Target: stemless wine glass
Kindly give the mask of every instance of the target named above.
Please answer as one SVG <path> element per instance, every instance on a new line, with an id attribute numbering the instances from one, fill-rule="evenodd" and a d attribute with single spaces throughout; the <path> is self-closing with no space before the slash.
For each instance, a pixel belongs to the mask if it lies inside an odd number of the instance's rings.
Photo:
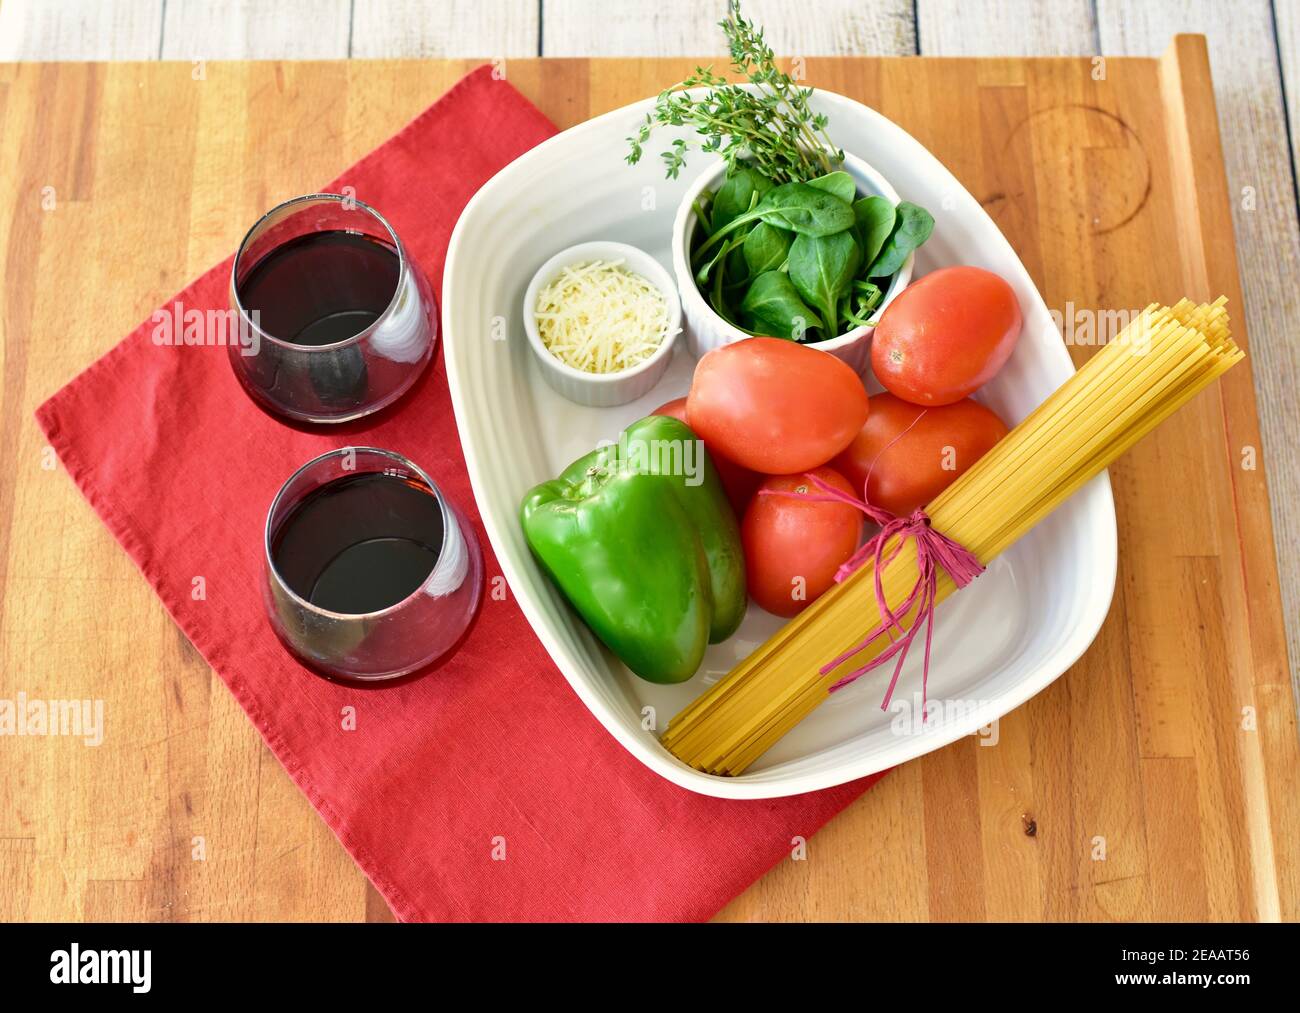
<path id="1" fill-rule="evenodd" d="M 374 209 L 353 197 L 323 193 L 296 197 L 273 208 L 252 227 L 238 249 L 231 272 L 231 301 L 240 318 L 241 341 L 227 344 L 233 372 L 254 401 L 270 411 L 299 422 L 334 423 L 351 421 L 386 407 L 410 388 L 430 362 L 437 334 L 436 309 L 430 286 L 389 223 Z"/>
<path id="2" fill-rule="evenodd" d="M 284 646 L 309 668 L 327 677 L 363 681 L 392 679 L 418 671 L 448 652 L 464 633 L 480 604 L 483 558 L 473 529 L 425 472 L 401 454 L 370 447 L 345 447 L 322 455 L 305 464 L 286 481 L 270 506 L 265 526 L 263 596 L 272 627 Z"/>

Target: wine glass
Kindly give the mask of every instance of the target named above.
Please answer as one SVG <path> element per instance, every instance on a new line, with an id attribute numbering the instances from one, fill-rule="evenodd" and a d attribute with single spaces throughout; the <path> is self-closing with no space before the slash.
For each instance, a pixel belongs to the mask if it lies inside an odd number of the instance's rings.
<path id="1" fill-rule="evenodd" d="M 273 208 L 252 227 L 238 249 L 231 272 L 231 302 L 239 317 L 240 340 L 227 344 L 232 369 L 246 391 L 263 409 L 301 423 L 335 423 L 352 421 L 382 409 L 408 391 L 431 361 L 437 335 L 436 308 L 430 286 L 389 223 L 374 209 L 352 196 L 319 193 L 294 198 Z"/>
<path id="2" fill-rule="evenodd" d="M 479 606 L 482 584 L 482 554 L 473 528 L 424 471 L 401 454 L 370 447 L 346 447 L 323 454 L 305 464 L 286 481 L 269 507 L 264 534 L 263 599 L 272 627 L 284 646 L 307 667 L 327 677 L 366 682 L 391 679 L 417 672 L 448 652 L 460 640 Z"/>

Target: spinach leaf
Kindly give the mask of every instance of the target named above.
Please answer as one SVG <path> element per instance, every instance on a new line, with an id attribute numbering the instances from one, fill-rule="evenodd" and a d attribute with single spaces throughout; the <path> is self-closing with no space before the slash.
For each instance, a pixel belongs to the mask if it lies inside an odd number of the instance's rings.
<path id="1" fill-rule="evenodd" d="M 776 187 L 767 193 L 754 211 L 770 224 L 804 235 L 818 237 L 830 235 L 851 228 L 854 223 L 852 207 L 848 202 L 833 194 L 804 183 L 793 182 Z"/>
<path id="2" fill-rule="evenodd" d="M 803 302 L 787 274 L 780 271 L 768 271 L 758 276 L 749 287 L 741 304 L 741 310 L 750 316 L 763 329 L 770 331 L 775 336 L 801 341 L 808 329 L 817 326 L 817 314 Z"/>
<path id="3" fill-rule="evenodd" d="M 867 270 L 867 278 L 891 276 L 902 267 L 908 255 L 928 239 L 933 229 L 934 220 L 930 213 L 917 205 L 905 201 L 899 203 L 896 209 L 897 220 L 891 234 L 878 255 Z"/>
<path id="4" fill-rule="evenodd" d="M 829 173 L 807 181 L 807 185 L 820 189 L 833 194 L 848 203 L 852 203 L 856 195 L 856 184 L 848 173 L 841 170 Z"/>
<path id="5" fill-rule="evenodd" d="M 749 210 L 775 185 L 755 169 L 741 165 L 728 176 L 714 196 L 711 215 L 711 232 L 719 229 Z"/>
<path id="6" fill-rule="evenodd" d="M 742 330 L 746 330 L 739 321 L 740 312 L 732 306 L 728 297 L 724 292 L 722 283 L 726 272 L 720 268 L 711 286 L 700 286 L 701 291 L 706 297 L 712 307 L 725 322 Z"/>
<path id="7" fill-rule="evenodd" d="M 717 268 L 719 279 L 723 272 L 720 266 L 727 256 L 739 247 L 744 242 L 744 234 L 739 234 L 729 237 L 726 242 L 722 243 L 712 257 L 698 268 L 695 275 L 697 284 L 702 287 L 707 284 L 709 275 Z"/>
<path id="8" fill-rule="evenodd" d="M 724 262 L 723 272 L 725 284 L 733 287 L 739 284 L 743 284 L 751 275 L 743 253 L 743 246 L 749 232 L 743 231 L 737 235 L 734 245 L 729 244 L 729 251 Z"/>
<path id="9" fill-rule="evenodd" d="M 751 277 L 756 277 L 767 271 L 778 270 L 785 262 L 794 238 L 792 233 L 779 229 L 765 222 L 758 222 L 746 236 L 743 246 L 743 255 Z"/>
<path id="10" fill-rule="evenodd" d="M 699 226 L 706 237 L 714 231 L 709 211 L 711 204 L 711 195 L 705 195 L 704 197 L 698 198 L 694 201 L 692 207 L 696 214 Z"/>
<path id="11" fill-rule="evenodd" d="M 872 266 L 893 230 L 897 216 L 894 206 L 887 198 L 879 196 L 869 196 L 854 202 L 853 209 L 855 214 L 857 238 L 862 251 L 864 266 Z"/>
<path id="12" fill-rule="evenodd" d="M 832 194 L 803 183 L 793 182 L 778 186 L 769 191 L 753 209 L 734 218 L 724 226 L 716 227 L 718 212 L 715 206 L 714 215 L 715 232 L 695 250 L 695 263 L 711 247 L 732 231 L 759 219 L 782 229 L 815 237 L 831 235 L 852 228 L 855 220 L 851 205 Z"/>
<path id="13" fill-rule="evenodd" d="M 861 252 L 851 230 L 830 235 L 820 237 L 797 235 L 789 252 L 789 275 L 794 287 L 807 303 L 820 312 L 828 339 L 838 333 L 837 323 L 838 319 L 837 307 L 841 297 L 847 293 L 861 264 Z"/>
<path id="14" fill-rule="evenodd" d="M 857 280 L 853 283 L 849 299 L 842 316 L 847 330 L 871 324 L 871 314 L 883 297 L 883 291 L 872 282 Z"/>

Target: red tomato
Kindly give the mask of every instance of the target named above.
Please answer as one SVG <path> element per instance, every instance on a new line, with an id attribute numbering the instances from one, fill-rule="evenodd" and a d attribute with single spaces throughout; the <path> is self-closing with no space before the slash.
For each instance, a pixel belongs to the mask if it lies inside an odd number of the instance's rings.
<path id="1" fill-rule="evenodd" d="M 847 445 L 867 419 L 868 399 L 860 378 L 849 366 L 828 353 L 784 339 L 757 336 L 714 349 L 698 361 L 687 403 L 688 425 L 705 440 L 706 446 L 747 468 L 768 474 L 793 474 L 824 464 Z"/>
<path id="2" fill-rule="evenodd" d="M 841 503 L 816 501 L 811 498 L 826 495 L 801 474 L 767 477 L 747 509 L 741 525 L 749 594 L 763 609 L 782 617 L 794 616 L 832 586 L 837 569 L 855 552 L 860 540 L 863 516 L 857 509 Z M 840 491 L 852 494 L 851 487 L 844 477 L 829 467 L 819 467 L 809 472 Z M 765 490 L 800 493 L 800 496 L 762 495 Z"/>
<path id="3" fill-rule="evenodd" d="M 872 367 L 882 386 L 903 400 L 926 406 L 944 405 L 962 400 L 994 376 L 1010 356 L 1022 328 L 1021 310 L 1009 284 L 997 275 L 979 268 L 962 266 L 936 270 L 908 286 L 885 310 L 873 334 Z"/>
<path id="4" fill-rule="evenodd" d="M 743 516 L 745 509 L 762 479 L 760 475 L 727 459 L 714 449 L 708 446 L 706 441 L 705 446 L 714 464 L 729 500 L 738 517 Z M 688 425 L 686 417 L 686 397 L 681 397 L 668 402 L 653 411 L 653 415 L 670 416 Z"/>
<path id="5" fill-rule="evenodd" d="M 1008 427 L 992 410 L 968 398 L 951 404 L 927 409 L 904 401 L 888 392 L 872 396 L 870 416 L 860 432 L 832 464 L 852 483 L 855 495 L 861 496 L 865 482 L 867 501 L 902 517 L 927 504 L 975 463 L 1008 432 Z"/>

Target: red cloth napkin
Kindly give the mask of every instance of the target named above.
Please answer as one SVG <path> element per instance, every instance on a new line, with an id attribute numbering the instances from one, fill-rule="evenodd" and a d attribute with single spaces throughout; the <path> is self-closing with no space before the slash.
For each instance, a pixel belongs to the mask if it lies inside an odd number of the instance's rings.
<path id="1" fill-rule="evenodd" d="M 39 408 L 38 421 L 78 486 L 150 582 L 179 626 L 229 687 L 277 757 L 402 920 L 706 919 L 790 851 L 793 836 L 808 836 L 870 785 L 870 779 L 811 795 L 772 801 L 727 801 L 696 795 L 663 780 L 628 755 L 584 708 L 533 634 L 514 601 L 485 598 L 478 620 L 454 657 L 428 676 L 386 689 L 353 689 L 312 676 L 288 657 L 269 628 L 258 594 L 263 523 L 269 503 L 284 479 L 303 462 L 331 448 L 359 442 L 400 451 L 421 464 L 476 523 L 489 578 L 500 572 L 478 518 L 453 417 L 441 354 L 417 394 L 362 438 L 295 431 L 262 414 L 240 390 L 221 347 L 158 347 L 147 321 Z M 468 198 L 501 167 L 556 130 L 519 92 L 483 68 L 469 75 L 403 130 L 324 189 L 348 187 L 387 216 L 435 286 L 440 281 L 450 232 Z M 187 308 L 225 308 L 229 259 L 174 297 Z M 192 596 L 197 576 L 205 578 L 206 598 Z M 345 728 L 344 708 L 355 708 L 355 730 Z"/>

